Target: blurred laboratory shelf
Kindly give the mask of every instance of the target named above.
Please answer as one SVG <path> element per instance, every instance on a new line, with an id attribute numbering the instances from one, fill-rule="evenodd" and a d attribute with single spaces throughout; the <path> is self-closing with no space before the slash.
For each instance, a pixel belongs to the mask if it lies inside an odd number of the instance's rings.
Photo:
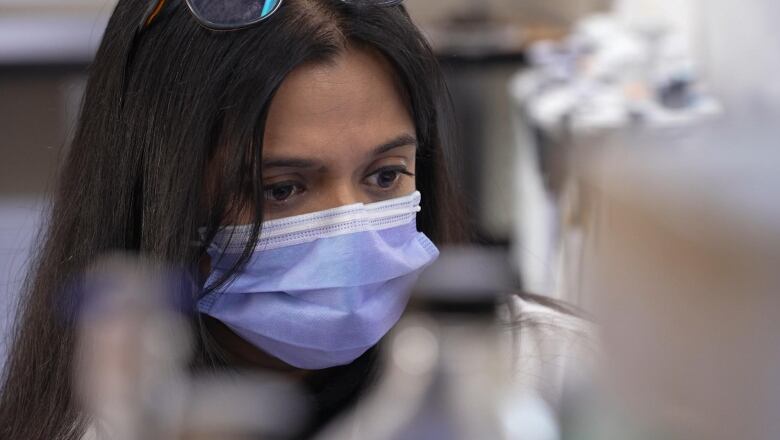
<path id="1" fill-rule="evenodd" d="M 55 68 L 74 66 L 85 66 L 91 61 L 101 40 L 108 19 L 105 14 L 93 12 L 86 14 L 66 14 L 62 15 L 40 14 L 14 14 L 0 16 L 0 69 L 4 70 L 31 67 L 50 67 Z"/>

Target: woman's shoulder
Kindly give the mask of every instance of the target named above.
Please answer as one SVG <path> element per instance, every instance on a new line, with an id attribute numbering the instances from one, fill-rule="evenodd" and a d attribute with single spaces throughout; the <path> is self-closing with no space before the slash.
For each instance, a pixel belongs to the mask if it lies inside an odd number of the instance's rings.
<path id="1" fill-rule="evenodd" d="M 570 381 L 588 380 L 592 374 L 597 351 L 596 328 L 594 324 L 566 306 L 550 300 L 520 295 L 511 295 L 501 318 L 502 324 L 508 326 L 510 350 L 512 354 L 511 366 L 513 376 L 519 386 L 536 392 L 548 400 L 554 402 L 560 398 L 565 384 Z"/>

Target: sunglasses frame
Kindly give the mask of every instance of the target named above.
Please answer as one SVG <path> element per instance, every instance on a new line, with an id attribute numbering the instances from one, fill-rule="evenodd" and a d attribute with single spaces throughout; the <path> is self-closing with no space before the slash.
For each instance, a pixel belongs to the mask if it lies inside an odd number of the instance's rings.
<path id="1" fill-rule="evenodd" d="M 227 31 L 244 29 L 258 24 L 267 19 L 279 10 L 284 0 L 279 0 L 272 10 L 258 19 L 239 25 L 226 25 L 215 23 L 205 18 L 198 13 L 192 5 L 190 0 L 177 0 L 184 1 L 193 16 L 198 22 L 202 26 L 210 30 L 217 31 Z M 167 6 L 175 2 L 176 0 L 157 0 L 151 4 L 138 28 L 139 33 L 153 24 L 154 21 L 161 15 Z M 394 6 L 402 3 L 404 0 L 386 0 L 373 2 L 378 6 Z M 355 0 L 340 0 L 344 3 L 351 4 L 356 4 Z"/>

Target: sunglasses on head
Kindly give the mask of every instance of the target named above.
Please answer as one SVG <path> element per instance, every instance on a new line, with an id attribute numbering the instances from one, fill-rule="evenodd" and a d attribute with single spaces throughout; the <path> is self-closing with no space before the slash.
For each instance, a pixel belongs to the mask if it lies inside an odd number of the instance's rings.
<path id="1" fill-rule="evenodd" d="M 284 0 L 184 0 L 189 10 L 201 25 L 212 30 L 236 30 L 252 26 L 261 22 L 275 13 Z M 182 0 L 155 0 L 145 15 L 143 20 L 139 27 L 139 31 L 149 27 L 165 11 L 167 7 Z M 400 4 L 404 0 L 339 0 L 345 3 L 356 5 L 394 6 Z"/>

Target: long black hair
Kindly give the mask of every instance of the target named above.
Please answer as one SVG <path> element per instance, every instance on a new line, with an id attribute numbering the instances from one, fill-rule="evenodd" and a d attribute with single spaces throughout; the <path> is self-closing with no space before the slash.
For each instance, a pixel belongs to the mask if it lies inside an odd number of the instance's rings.
<path id="1" fill-rule="evenodd" d="M 330 62 L 350 44 L 363 45 L 381 53 L 392 65 L 405 93 L 420 144 L 416 170 L 417 186 L 426 199 L 418 220 L 419 228 L 438 244 L 466 240 L 464 219 L 448 175 L 450 135 L 448 94 L 433 52 L 403 7 L 354 6 L 337 0 L 286 0 L 278 12 L 257 27 L 231 32 L 213 32 L 199 26 L 183 5 L 174 6 L 170 14 L 152 24 L 134 43 L 134 34 L 150 4 L 142 0 L 119 0 L 90 71 L 78 125 L 64 163 L 48 222 L 19 307 L 0 400 L 0 437 L 10 439 L 78 439 L 89 422 L 73 397 L 72 370 L 75 342 L 73 317 L 62 287 L 74 283 L 85 268 L 103 254 L 116 251 L 132 252 L 153 260 L 184 267 L 196 265 L 205 250 L 191 245 L 199 227 L 207 227 L 207 240 L 233 208 L 252 202 L 257 226 L 244 254 L 250 253 L 262 222 L 262 195 L 260 163 L 264 125 L 271 100 L 285 77 L 296 67 L 309 62 Z M 205 367 L 218 363 L 217 348 L 208 343 L 208 333 L 197 316 L 193 325 L 199 331 L 201 350 L 196 362 Z"/>

